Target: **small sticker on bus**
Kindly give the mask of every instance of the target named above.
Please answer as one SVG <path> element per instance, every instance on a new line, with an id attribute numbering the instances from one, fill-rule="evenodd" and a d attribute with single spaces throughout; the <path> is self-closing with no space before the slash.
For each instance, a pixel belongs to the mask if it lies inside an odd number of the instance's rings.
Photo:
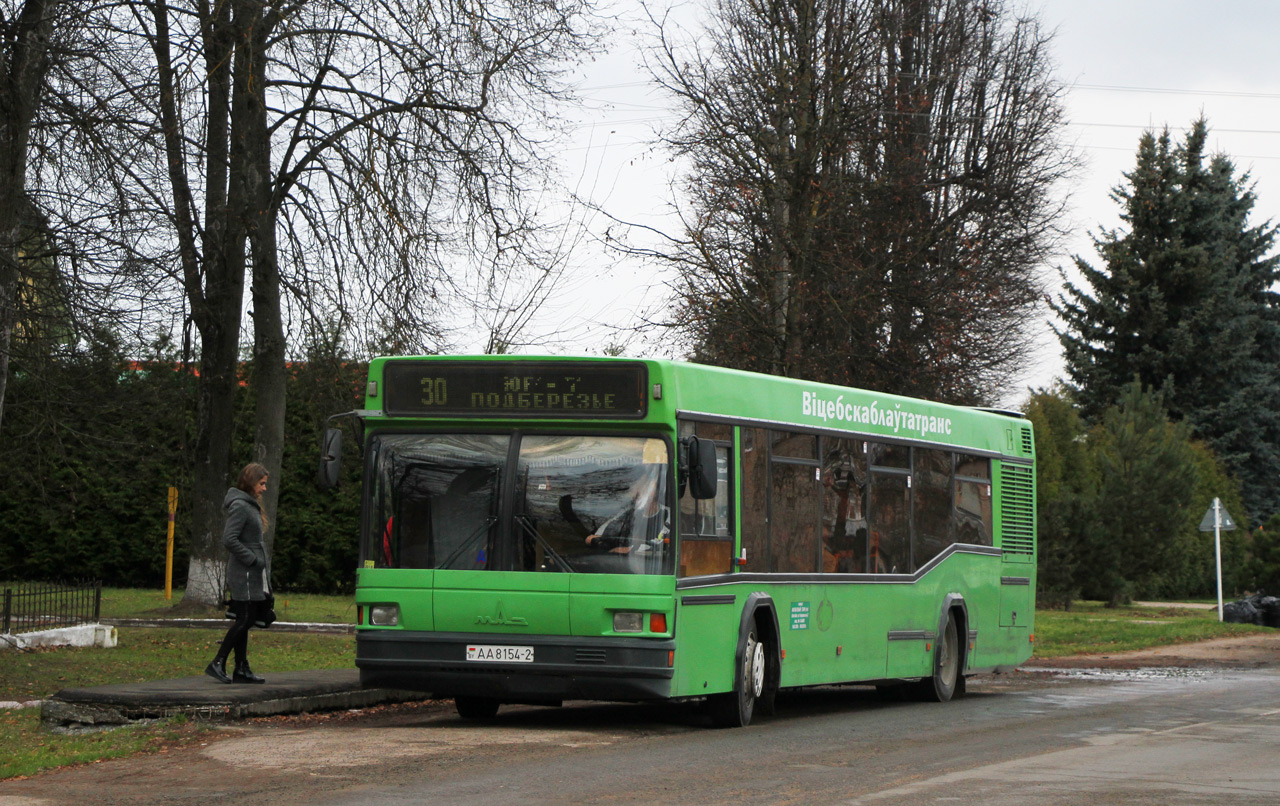
<path id="1" fill-rule="evenodd" d="M 806 630 L 809 624 L 810 602 L 792 602 L 790 612 L 792 630 Z"/>

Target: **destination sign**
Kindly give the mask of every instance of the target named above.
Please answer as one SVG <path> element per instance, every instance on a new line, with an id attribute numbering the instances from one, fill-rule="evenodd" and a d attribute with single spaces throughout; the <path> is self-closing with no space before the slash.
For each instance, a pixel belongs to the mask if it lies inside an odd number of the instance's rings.
<path id="1" fill-rule="evenodd" d="M 392 415 L 445 416 L 493 416 L 627 418 L 643 417 L 647 410 L 647 373 L 644 364 L 601 362 L 485 362 L 389 361 L 384 367 L 385 412 Z"/>

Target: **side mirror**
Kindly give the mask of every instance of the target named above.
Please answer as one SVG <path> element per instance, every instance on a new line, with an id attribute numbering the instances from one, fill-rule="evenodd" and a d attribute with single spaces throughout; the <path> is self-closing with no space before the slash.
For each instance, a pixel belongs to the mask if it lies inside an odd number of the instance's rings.
<path id="1" fill-rule="evenodd" d="M 322 439 L 321 458 L 318 477 L 318 484 L 325 489 L 332 489 L 338 486 L 341 469 L 342 431 L 336 428 L 327 428 Z"/>
<path id="2" fill-rule="evenodd" d="M 687 469 L 683 472 L 687 473 L 689 494 L 695 499 L 704 500 L 716 498 L 718 474 L 715 447 L 714 443 L 689 436 L 686 441 Z"/>

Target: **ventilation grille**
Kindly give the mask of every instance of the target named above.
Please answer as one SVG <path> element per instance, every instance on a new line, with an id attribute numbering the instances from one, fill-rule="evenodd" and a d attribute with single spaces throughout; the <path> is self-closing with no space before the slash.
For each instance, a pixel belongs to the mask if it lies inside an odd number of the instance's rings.
<path id="1" fill-rule="evenodd" d="M 1034 455 L 1034 449 L 1032 433 L 1032 429 L 1028 426 L 1022 426 L 1021 431 L 1021 440 L 1022 456 L 1031 457 Z"/>
<path id="2" fill-rule="evenodd" d="M 575 662 L 579 663 L 602 664 L 606 663 L 606 650 L 603 648 L 577 648 L 575 652 Z"/>
<path id="3" fill-rule="evenodd" d="M 1000 475 L 1002 496 L 1001 504 L 1002 544 L 1005 561 L 1028 561 L 1034 556 L 1035 544 L 1035 527 L 1033 469 L 1027 466 L 1003 464 Z"/>

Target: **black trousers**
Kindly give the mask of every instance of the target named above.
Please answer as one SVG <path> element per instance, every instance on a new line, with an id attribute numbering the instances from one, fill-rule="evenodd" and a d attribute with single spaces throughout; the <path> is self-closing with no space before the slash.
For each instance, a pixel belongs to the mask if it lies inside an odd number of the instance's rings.
<path id="1" fill-rule="evenodd" d="M 247 659 L 247 640 L 249 631 L 256 619 L 261 602 L 249 600 L 232 600 L 229 610 L 236 615 L 236 619 L 228 630 L 222 642 L 217 656 L 224 660 L 233 653 L 236 664 L 244 663 Z"/>

